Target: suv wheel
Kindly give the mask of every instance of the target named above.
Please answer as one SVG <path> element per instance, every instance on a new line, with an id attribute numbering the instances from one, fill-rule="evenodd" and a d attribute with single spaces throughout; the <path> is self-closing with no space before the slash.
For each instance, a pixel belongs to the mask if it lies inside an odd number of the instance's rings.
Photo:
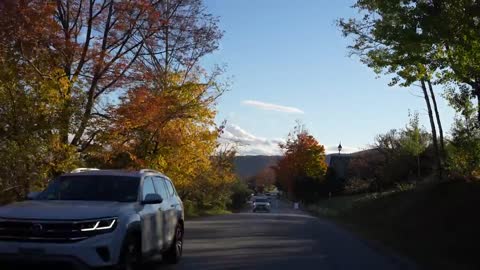
<path id="1" fill-rule="evenodd" d="M 133 270 L 137 269 L 140 264 L 140 242 L 138 238 L 133 235 L 131 235 L 127 237 L 127 238 L 122 249 L 120 260 L 120 262 L 117 268 L 119 270 Z"/>
<path id="2" fill-rule="evenodd" d="M 184 233 L 183 228 L 181 225 L 177 225 L 175 233 L 175 238 L 171 246 L 167 251 L 162 254 L 162 256 L 165 261 L 166 262 L 170 264 L 174 264 L 178 263 L 182 255 L 183 249 L 183 237 Z"/>

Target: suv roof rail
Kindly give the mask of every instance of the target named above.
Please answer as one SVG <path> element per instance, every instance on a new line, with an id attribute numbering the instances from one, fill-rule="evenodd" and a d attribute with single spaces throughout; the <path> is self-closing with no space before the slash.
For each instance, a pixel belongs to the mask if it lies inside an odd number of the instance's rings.
<path id="1" fill-rule="evenodd" d="M 142 169 L 141 168 L 140 173 L 155 173 L 164 175 L 160 172 L 152 169 Z"/>
<path id="2" fill-rule="evenodd" d="M 97 171 L 100 169 L 96 168 L 77 168 L 73 170 L 72 169 L 71 173 L 76 173 L 88 171 Z"/>

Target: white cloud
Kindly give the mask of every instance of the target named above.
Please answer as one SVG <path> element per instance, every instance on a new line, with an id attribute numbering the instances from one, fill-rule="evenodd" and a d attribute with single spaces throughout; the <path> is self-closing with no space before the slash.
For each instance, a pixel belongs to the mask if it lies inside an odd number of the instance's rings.
<path id="1" fill-rule="evenodd" d="M 222 145 L 233 144 L 237 147 L 238 153 L 240 155 L 280 155 L 282 154 L 281 150 L 278 145 L 278 144 L 284 140 L 275 138 L 273 139 L 268 139 L 256 136 L 244 130 L 238 126 L 233 124 L 227 124 L 222 135 L 219 140 Z"/>
<path id="2" fill-rule="evenodd" d="M 280 138 L 266 138 L 258 137 L 246 131 L 237 125 L 233 124 L 227 124 L 224 130 L 224 132 L 219 139 L 220 145 L 230 145 L 232 144 L 236 146 L 239 155 L 282 155 L 283 153 L 278 144 L 286 141 Z M 342 153 L 346 154 L 349 153 L 353 153 L 362 150 L 361 148 L 342 145 Z M 326 154 L 331 154 L 338 153 L 337 145 L 333 145 L 329 146 L 325 146 Z"/>
<path id="3" fill-rule="evenodd" d="M 285 106 L 269 103 L 253 100 L 245 100 L 242 102 L 245 106 L 246 105 L 258 108 L 264 110 L 276 111 L 281 112 L 289 113 L 304 114 L 304 112 L 298 108 L 293 107 Z"/>

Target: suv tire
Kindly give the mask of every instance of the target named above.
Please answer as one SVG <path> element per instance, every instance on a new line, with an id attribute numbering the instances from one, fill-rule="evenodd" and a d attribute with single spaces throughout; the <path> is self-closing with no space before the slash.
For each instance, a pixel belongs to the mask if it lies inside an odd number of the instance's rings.
<path id="1" fill-rule="evenodd" d="M 165 262 L 169 264 L 174 264 L 178 263 L 182 255 L 183 251 L 183 236 L 184 232 L 183 228 L 180 224 L 176 226 L 175 234 L 175 238 L 172 244 L 169 249 L 162 254 L 162 257 Z"/>
<path id="2" fill-rule="evenodd" d="M 140 251 L 141 247 L 140 238 L 132 234 L 127 236 L 124 242 L 121 253 L 120 258 L 119 265 L 115 269 L 122 270 L 138 270 L 141 263 L 141 253 Z"/>

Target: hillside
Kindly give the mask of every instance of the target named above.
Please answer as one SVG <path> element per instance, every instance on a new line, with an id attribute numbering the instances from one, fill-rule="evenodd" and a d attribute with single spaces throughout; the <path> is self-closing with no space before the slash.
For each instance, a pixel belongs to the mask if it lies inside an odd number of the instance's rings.
<path id="1" fill-rule="evenodd" d="M 282 156 L 275 156 L 257 155 L 255 156 L 237 156 L 235 159 L 235 168 L 236 173 L 241 179 L 245 179 L 249 177 L 253 176 L 260 172 L 265 168 L 275 165 Z M 327 164 L 328 164 L 332 156 L 338 155 L 336 154 L 326 154 L 326 160 Z M 342 154 L 345 156 L 352 156 L 355 154 Z M 362 151 L 358 153 L 363 153 Z"/>
<path id="2" fill-rule="evenodd" d="M 478 251 L 480 219 L 476 212 L 476 207 L 480 202 L 480 183 L 445 182 L 438 184 L 420 186 L 415 189 L 337 197 L 319 202 L 317 205 L 308 207 L 311 212 L 322 216 L 331 218 L 368 239 L 371 239 L 415 260 L 425 269 L 445 270 L 450 269 L 459 269 L 466 270 L 480 269 L 480 264 L 477 258 Z"/>
<path id="3" fill-rule="evenodd" d="M 237 156 L 235 159 L 235 169 L 236 173 L 241 179 L 245 179 L 249 177 L 253 176 L 260 172 L 265 168 L 275 165 L 281 157 L 279 156 L 267 156 L 259 155 L 257 156 Z"/>

